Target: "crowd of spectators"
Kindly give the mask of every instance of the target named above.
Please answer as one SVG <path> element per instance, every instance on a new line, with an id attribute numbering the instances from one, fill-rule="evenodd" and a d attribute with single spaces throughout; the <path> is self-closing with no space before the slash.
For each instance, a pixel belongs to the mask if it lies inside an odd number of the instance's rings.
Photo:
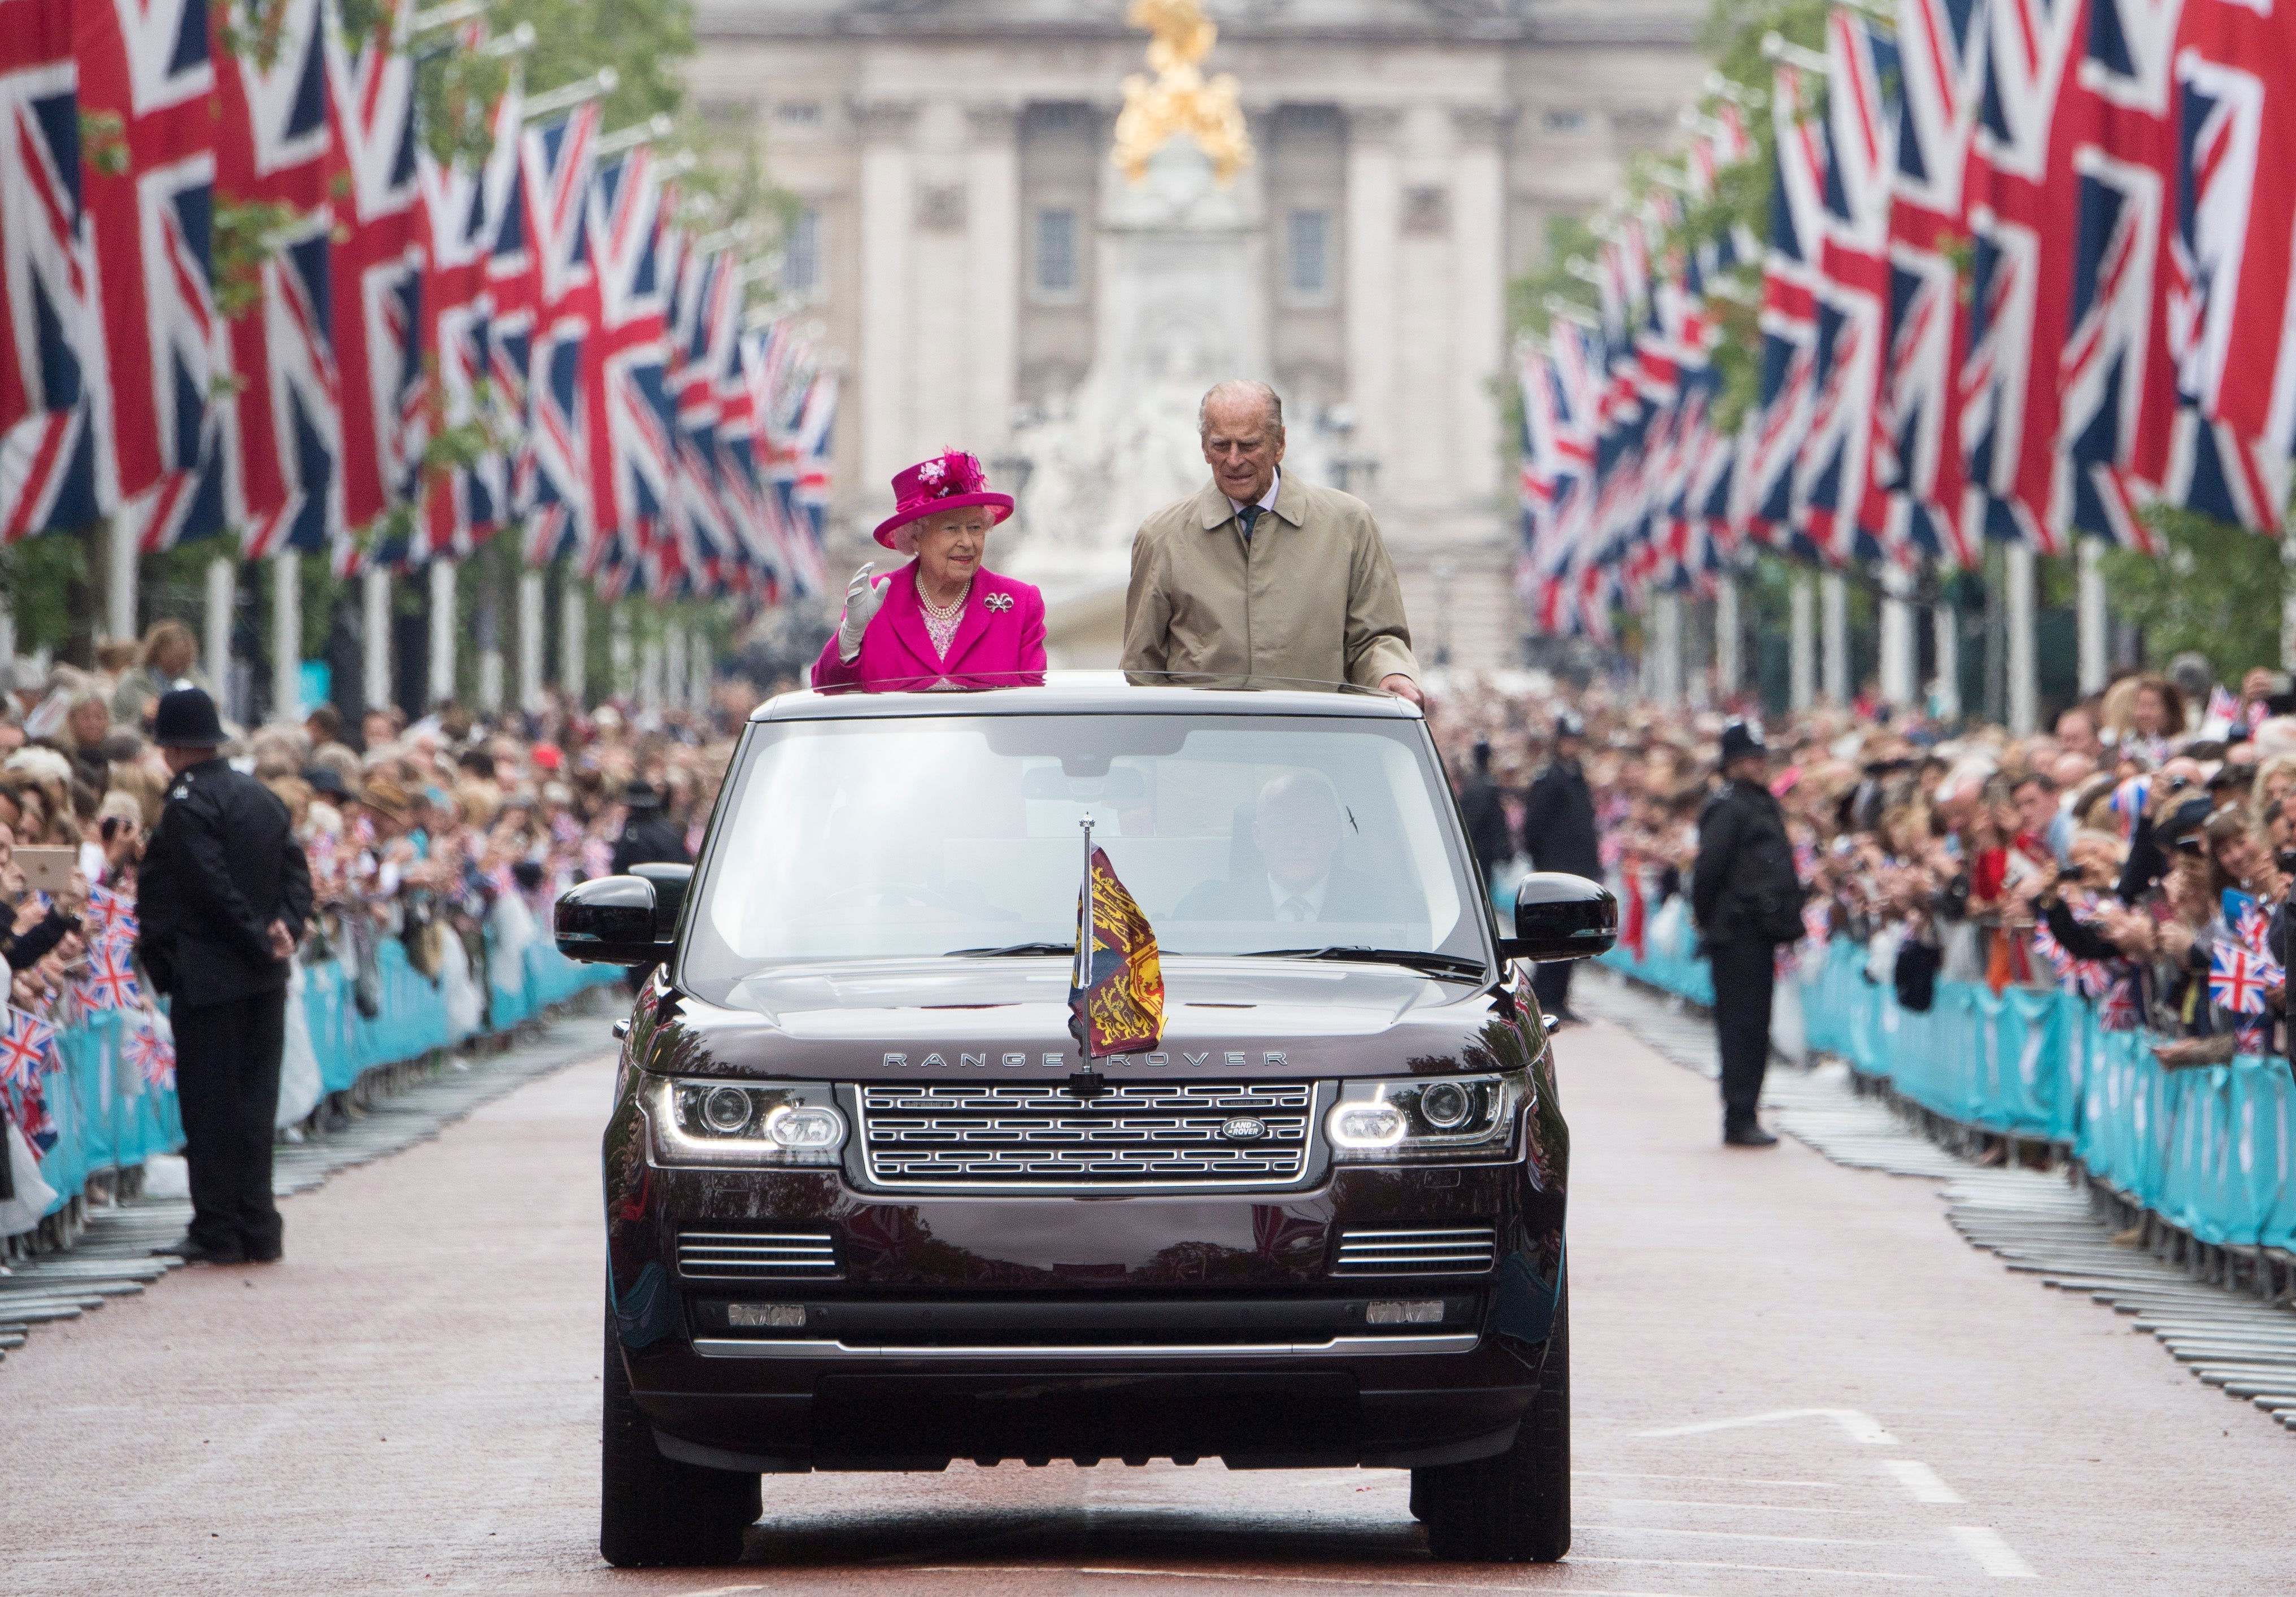
<path id="1" fill-rule="evenodd" d="M 2260 668 L 2223 685 L 2198 656 L 2180 656 L 2169 674 L 2131 673 L 2057 716 L 2048 732 L 2019 738 L 1993 725 L 1942 725 L 1890 713 L 1867 696 L 1850 707 L 1821 707 L 1768 725 L 1772 789 L 1784 805 L 1807 898 L 1804 941 L 1780 953 L 1788 961 L 1845 938 L 1864 952 L 1866 976 L 1894 987 L 1904 1007 L 1928 1009 L 1939 979 L 2076 990 L 2098 1005 L 2105 1028 L 2150 1032 L 2155 1056 L 2171 1068 L 2219 1062 L 2238 1053 L 2288 1056 L 2284 976 L 2289 895 L 2296 875 L 2296 712 L 2286 677 Z M 1599 685 L 1587 690 L 1456 691 L 1443 698 L 1433 720 L 1487 874 L 1496 886 L 1541 859 L 1539 828 L 1522 824 L 1534 779 L 1552 764 L 1558 721 L 1584 723 L 1583 764 L 1600 823 L 1602 864 L 1621 894 L 1622 940 L 1695 938 L 1684 894 L 1697 847 L 1699 816 L 1714 788 L 1722 711 L 1667 713 Z"/>
<path id="2" fill-rule="evenodd" d="M 464 1031 L 487 1022 L 488 962 L 541 936 L 552 899 L 570 882 L 615 871 L 627 833 L 645 838 L 649 858 L 699 841 L 750 690 L 730 682 L 711 717 L 635 715 L 620 705 L 579 713 L 554 700 L 540 712 L 480 718 L 450 704 L 411 725 L 398 709 L 371 709 L 354 725 L 324 703 L 296 725 L 268 725 L 243 732 L 220 752 L 265 783 L 287 807 L 309 862 L 316 908 L 299 960 L 340 959 L 359 1009 L 372 1019 L 378 1003 L 377 949 L 397 938 L 414 969 L 442 987 Z M 202 686 L 193 635 L 180 622 L 162 621 L 140 643 L 105 651 L 92 671 L 0 660 L 0 924 L 8 971 L 8 1025 L 70 1026 L 89 1008 L 151 1003 L 125 966 L 133 940 L 104 938 L 134 922 L 137 865 L 167 799 L 168 770 L 148 734 L 160 692 L 184 684 Z M 0 1064 L 0 1116 L 26 1130 L 44 1124 L 42 1072 Z M 77 867 L 35 882 L 27 864 Z"/>

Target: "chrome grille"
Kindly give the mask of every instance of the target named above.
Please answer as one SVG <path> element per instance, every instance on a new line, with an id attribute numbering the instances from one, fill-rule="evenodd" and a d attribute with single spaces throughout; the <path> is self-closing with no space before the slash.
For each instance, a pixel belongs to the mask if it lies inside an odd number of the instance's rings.
<path id="1" fill-rule="evenodd" d="M 686 1279 L 736 1281 L 784 1278 L 827 1279 L 840 1273 L 832 1239 L 823 1232 L 767 1232 L 726 1233 L 686 1231 L 677 1236 L 678 1273 Z"/>
<path id="2" fill-rule="evenodd" d="M 1411 1229 L 1391 1228 L 1349 1228 L 1342 1232 L 1332 1273 L 1340 1274 L 1460 1274 L 1488 1273 L 1496 1262 L 1495 1227 L 1487 1225 Z"/>
<path id="3" fill-rule="evenodd" d="M 859 1126 L 865 1171 L 872 1183 L 882 1187 L 996 1186 L 1026 1190 L 1063 1186 L 1188 1185 L 1276 1186 L 1297 1183 L 1306 1172 L 1316 1090 L 1311 1083 L 1128 1083 L 1111 1085 L 1095 1098 L 1079 1099 L 1055 1084 L 937 1083 L 866 1085 L 859 1090 Z M 1246 1142 L 1223 1136 L 1223 1127 L 1239 1118 L 1259 1120 L 1264 1134 Z"/>

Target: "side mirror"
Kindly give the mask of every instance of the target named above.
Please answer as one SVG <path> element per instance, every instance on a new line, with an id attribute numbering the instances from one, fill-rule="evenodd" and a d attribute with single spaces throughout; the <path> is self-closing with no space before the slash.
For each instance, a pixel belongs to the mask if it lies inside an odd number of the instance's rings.
<path id="1" fill-rule="evenodd" d="M 1516 891 L 1513 936 L 1500 939 L 1501 957 L 1544 962 L 1581 959 L 1609 952 L 1616 941 L 1619 916 L 1616 897 L 1604 887 L 1587 878 L 1562 872 L 1533 872 L 1522 878 Z"/>
<path id="2" fill-rule="evenodd" d="M 601 878 L 578 884 L 559 897 L 554 913 L 555 943 L 562 954 L 575 961 L 630 966 L 651 965 L 668 957 L 673 946 L 668 933 L 659 930 L 656 884 L 636 874 Z"/>
<path id="3" fill-rule="evenodd" d="M 692 864 L 665 863 L 633 864 L 629 874 L 652 884 L 655 897 L 655 939 L 666 943 L 673 940 L 693 872 Z"/>

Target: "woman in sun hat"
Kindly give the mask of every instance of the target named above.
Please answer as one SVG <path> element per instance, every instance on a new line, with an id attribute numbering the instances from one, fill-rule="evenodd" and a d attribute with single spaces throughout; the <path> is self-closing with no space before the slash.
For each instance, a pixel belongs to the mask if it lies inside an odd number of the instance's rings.
<path id="1" fill-rule="evenodd" d="M 878 690 L 954 688 L 1040 683 L 1046 663 L 1044 602 L 1036 586 L 990 572 L 983 565 L 988 531 L 1012 513 L 1011 496 L 990 490 L 980 462 L 969 454 L 950 452 L 913 466 L 893 478 L 898 509 L 873 533 L 880 545 L 914 558 L 886 578 L 873 576 L 874 561 L 859 568 L 848 587 L 843 618 L 812 669 L 816 688 L 858 686 Z"/>

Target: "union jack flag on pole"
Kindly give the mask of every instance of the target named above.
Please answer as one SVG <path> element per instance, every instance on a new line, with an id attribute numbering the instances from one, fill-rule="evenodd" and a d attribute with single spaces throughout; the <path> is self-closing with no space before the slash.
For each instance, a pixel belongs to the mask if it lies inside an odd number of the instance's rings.
<path id="1" fill-rule="evenodd" d="M 421 457 L 421 249 L 416 229 L 419 191 L 414 65 L 404 46 L 411 6 L 401 5 L 368 37 L 349 41 L 331 12 L 324 27 L 335 156 L 342 176 L 335 194 L 331 304 L 342 422 L 343 526 L 337 531 L 335 564 L 340 575 L 355 574 L 374 555 L 357 541 L 391 503 L 412 499 Z"/>
<path id="2" fill-rule="evenodd" d="M 82 205 L 82 166 L 71 0 L 0 0 L 0 545 L 49 530 L 90 525 L 106 508 L 99 499 L 91 401 L 94 274 L 90 232 Z"/>
<path id="3" fill-rule="evenodd" d="M 218 331 L 212 260 L 216 130 L 207 8 L 201 0 L 80 0 L 73 6 L 81 127 L 100 131 L 82 152 L 86 213 L 93 225 L 99 319 L 102 371 L 90 386 L 98 425 L 98 491 L 107 504 L 116 492 L 127 531 L 148 552 L 222 531 L 224 523 L 220 417 L 210 405 Z"/>
<path id="4" fill-rule="evenodd" d="M 527 128 L 521 137 L 520 210 L 529 266 L 533 306 L 525 394 L 529 422 L 521 471 L 519 506 L 529 512 L 526 561 L 529 566 L 542 566 L 559 554 L 584 551 L 595 538 L 590 425 L 584 378 L 586 346 L 597 315 L 596 287 L 586 242 L 588 200 L 600 110 L 594 102 Z"/>
<path id="5" fill-rule="evenodd" d="M 249 558 L 261 559 L 284 549 L 323 552 L 343 522 L 340 381 L 335 358 L 330 250 L 333 220 L 327 192 L 332 157 L 321 0 L 283 0 L 276 54 L 267 69 L 249 51 L 223 64 L 216 94 L 219 192 L 227 202 L 283 207 L 291 219 L 270 240 L 257 266 L 252 303 L 227 321 L 218 356 L 236 390 L 221 403 L 226 438 L 227 511 Z"/>

